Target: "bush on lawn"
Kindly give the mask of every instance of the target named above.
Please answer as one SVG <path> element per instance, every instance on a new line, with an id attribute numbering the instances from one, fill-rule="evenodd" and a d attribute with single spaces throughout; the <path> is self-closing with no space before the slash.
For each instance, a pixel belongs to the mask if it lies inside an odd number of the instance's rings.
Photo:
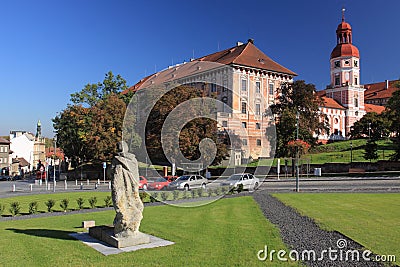
<path id="1" fill-rule="evenodd" d="M 104 202 L 106 207 L 110 207 L 112 204 L 112 200 L 111 196 L 106 196 L 108 197 L 104 198 Z"/>
<path id="2" fill-rule="evenodd" d="M 78 207 L 79 210 L 83 209 L 83 207 L 85 200 L 84 199 L 80 197 L 81 198 L 76 199 L 76 200 Z"/>
<path id="3" fill-rule="evenodd" d="M 54 207 L 55 203 L 55 200 L 51 199 L 50 199 L 46 202 L 45 203 L 46 207 L 47 205 L 47 211 L 50 212 L 51 212 L 53 207 Z"/>
<path id="4" fill-rule="evenodd" d="M 68 199 L 62 199 L 60 205 L 60 206 L 63 210 L 65 213 L 68 209 L 69 201 Z"/>
<path id="5" fill-rule="evenodd" d="M 97 202 L 97 198 L 96 197 L 93 197 L 89 198 L 89 204 L 92 209 L 96 207 Z"/>
<path id="6" fill-rule="evenodd" d="M 4 204 L 0 204 L 0 217 L 2 215 L 5 209 L 5 205 Z"/>
<path id="7" fill-rule="evenodd" d="M 38 202 L 36 201 L 32 201 L 34 202 L 30 202 L 29 205 L 29 214 L 33 214 L 37 213 L 38 209 Z"/>
<path id="8" fill-rule="evenodd" d="M 10 204 L 10 208 L 9 210 L 12 216 L 15 216 L 19 214 L 20 212 L 21 207 L 19 202 L 13 202 Z"/>

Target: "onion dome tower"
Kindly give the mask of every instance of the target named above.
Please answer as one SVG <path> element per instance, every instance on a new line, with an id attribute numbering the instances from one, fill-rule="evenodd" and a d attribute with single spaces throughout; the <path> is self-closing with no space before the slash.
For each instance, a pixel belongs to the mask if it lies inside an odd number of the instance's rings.
<path id="1" fill-rule="evenodd" d="M 358 48 L 353 45 L 352 27 L 345 20 L 344 14 L 345 10 L 343 7 L 342 12 L 342 19 L 336 30 L 337 40 L 337 44 L 330 54 L 330 70 L 331 82 L 326 91 L 327 97 L 333 98 L 346 108 L 347 108 L 346 115 L 347 120 L 346 125 L 345 134 L 348 135 L 350 131 L 350 127 L 365 114 L 364 101 L 364 93 L 365 89 L 360 84 L 360 56 Z"/>

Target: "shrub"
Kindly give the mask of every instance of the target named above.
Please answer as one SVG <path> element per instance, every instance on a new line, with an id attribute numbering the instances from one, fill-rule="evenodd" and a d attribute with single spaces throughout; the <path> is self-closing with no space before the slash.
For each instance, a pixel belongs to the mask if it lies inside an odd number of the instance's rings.
<path id="1" fill-rule="evenodd" d="M 76 200 L 78 207 L 79 210 L 83 209 L 83 207 L 85 200 L 84 199 L 80 197 L 81 198 L 79 198 Z"/>
<path id="2" fill-rule="evenodd" d="M 149 193 L 145 192 L 139 192 L 139 194 L 140 198 L 143 203 L 147 203 L 151 202 L 151 197 Z"/>
<path id="3" fill-rule="evenodd" d="M 10 204 L 10 208 L 9 210 L 13 217 L 14 216 L 15 216 L 19 214 L 20 212 L 21 206 L 20 208 L 20 203 L 18 202 L 13 202 Z"/>
<path id="4" fill-rule="evenodd" d="M 184 197 L 185 199 L 189 199 L 192 198 L 192 193 L 189 191 L 184 191 Z"/>
<path id="5" fill-rule="evenodd" d="M 199 193 L 199 189 L 195 189 L 191 191 L 192 195 L 193 198 L 197 198 L 199 196 L 198 191 Z"/>
<path id="6" fill-rule="evenodd" d="M 157 202 L 160 201 L 156 198 L 156 194 L 152 193 L 154 194 L 150 194 L 150 202 Z"/>
<path id="7" fill-rule="evenodd" d="M 60 206 L 63 210 L 65 213 L 68 209 L 69 201 L 68 199 L 62 199 L 60 205 Z"/>
<path id="8" fill-rule="evenodd" d="M 5 209 L 5 205 L 4 204 L 0 204 L 0 215 L 2 215 Z"/>
<path id="9" fill-rule="evenodd" d="M 164 200 L 164 196 L 163 192 L 157 192 L 155 196 L 155 198 L 159 201 L 163 201 Z"/>
<path id="10" fill-rule="evenodd" d="M 36 201 L 32 201 L 34 202 L 30 202 L 29 205 L 29 214 L 33 214 L 37 213 L 38 209 L 38 202 Z"/>
<path id="11" fill-rule="evenodd" d="M 96 207 L 97 202 L 97 198 L 95 197 L 91 197 L 90 199 L 89 197 L 89 202 L 90 206 L 92 209 Z"/>
<path id="12" fill-rule="evenodd" d="M 244 189 L 243 188 L 243 184 L 239 184 L 236 188 L 236 191 L 239 193 L 243 191 Z"/>
<path id="13" fill-rule="evenodd" d="M 46 207 L 47 205 L 47 211 L 50 212 L 51 212 L 53 207 L 54 207 L 55 203 L 55 200 L 51 199 L 50 199 L 46 202 L 45 203 Z"/>
<path id="14" fill-rule="evenodd" d="M 179 195 L 180 192 L 178 190 L 174 190 L 173 193 L 173 198 L 174 200 L 178 200 L 179 198 L 180 193 Z"/>
<path id="15" fill-rule="evenodd" d="M 106 207 L 110 207 L 112 204 L 112 200 L 111 196 L 106 196 L 108 197 L 104 198 L 104 202 Z"/>

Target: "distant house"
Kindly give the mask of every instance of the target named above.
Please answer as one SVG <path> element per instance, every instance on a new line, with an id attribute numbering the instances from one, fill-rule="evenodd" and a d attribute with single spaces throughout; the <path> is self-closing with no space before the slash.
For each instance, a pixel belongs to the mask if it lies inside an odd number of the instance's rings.
<path id="1" fill-rule="evenodd" d="M 10 145 L 10 141 L 7 140 L 3 138 L 0 138 L 0 169 L 2 172 L 1 174 L 3 174 L 3 168 L 5 170 L 9 167 L 10 163 L 9 161 Z"/>
<path id="2" fill-rule="evenodd" d="M 14 159 L 22 158 L 28 162 L 28 168 L 30 172 L 35 169 L 39 161 L 45 162 L 46 158 L 45 151 L 45 144 L 44 139 L 41 135 L 41 125 L 40 120 L 37 124 L 37 132 L 35 136 L 32 133 L 24 131 L 10 131 L 10 149 L 12 150 L 12 154 L 10 156 L 10 162 Z"/>
<path id="3" fill-rule="evenodd" d="M 392 95 L 395 91 L 400 90 L 400 80 L 395 80 L 391 81 L 387 80 L 383 82 L 374 83 L 370 84 L 365 84 L 364 87 L 366 90 L 364 94 L 365 103 L 382 106 L 386 106 L 387 102 Z"/>

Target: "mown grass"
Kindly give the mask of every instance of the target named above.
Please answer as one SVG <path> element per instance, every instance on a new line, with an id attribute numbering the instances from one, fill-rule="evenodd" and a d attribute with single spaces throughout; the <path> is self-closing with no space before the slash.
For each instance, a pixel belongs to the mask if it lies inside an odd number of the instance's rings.
<path id="1" fill-rule="evenodd" d="M 336 230 L 358 242 L 375 253 L 382 255 L 396 255 L 397 263 L 400 259 L 400 248 L 399 244 L 400 238 L 400 194 L 369 194 L 365 193 L 355 194 L 338 193 L 318 194 L 302 193 L 300 194 L 275 194 L 273 195 L 289 206 L 293 207 L 302 214 L 312 218 L 324 228 L 330 230 Z"/>
<path id="2" fill-rule="evenodd" d="M 339 141 L 327 144 L 317 146 L 311 149 L 308 154 L 302 155 L 300 162 L 302 164 L 306 164 L 308 163 L 313 164 L 336 163 L 351 163 L 351 153 L 352 155 L 352 162 L 368 162 L 369 160 L 364 160 L 365 146 L 368 139 L 357 139 L 355 140 L 351 140 Z M 388 140 L 377 140 L 378 148 L 378 152 L 379 159 L 371 161 L 374 162 L 381 160 L 389 160 L 395 149 L 392 141 Z M 255 161 L 247 165 L 252 167 L 261 166 L 268 166 L 271 164 L 271 160 L 262 160 L 259 162 Z M 282 167 L 285 163 L 285 158 L 281 158 L 280 163 Z M 272 166 L 277 166 L 277 157 L 273 161 Z M 288 166 L 292 166 L 292 162 L 289 158 L 288 162 Z M 352 150 L 351 147 L 351 142 L 352 144 Z"/>
<path id="3" fill-rule="evenodd" d="M 181 208 L 170 206 L 145 207 L 144 216 L 141 226 L 141 231 L 175 242 L 172 246 L 141 250 L 115 255 L 105 256 L 80 242 L 68 236 L 69 233 L 81 231 L 80 225 L 83 220 L 96 220 L 96 225 L 111 224 L 114 216 L 114 211 L 108 211 L 13 221 L 6 221 L 0 222 L 0 235 L 3 239 L 0 243 L 0 265 L 5 266 L 151 266 L 266 266 L 287 266 L 288 262 L 260 262 L 257 258 L 257 252 L 267 244 L 269 248 L 280 249 L 287 249 L 281 240 L 278 229 L 266 220 L 258 206 L 250 196 L 220 200 L 212 204 L 194 208 Z M 289 263 L 290 266 L 298 263 Z"/>

